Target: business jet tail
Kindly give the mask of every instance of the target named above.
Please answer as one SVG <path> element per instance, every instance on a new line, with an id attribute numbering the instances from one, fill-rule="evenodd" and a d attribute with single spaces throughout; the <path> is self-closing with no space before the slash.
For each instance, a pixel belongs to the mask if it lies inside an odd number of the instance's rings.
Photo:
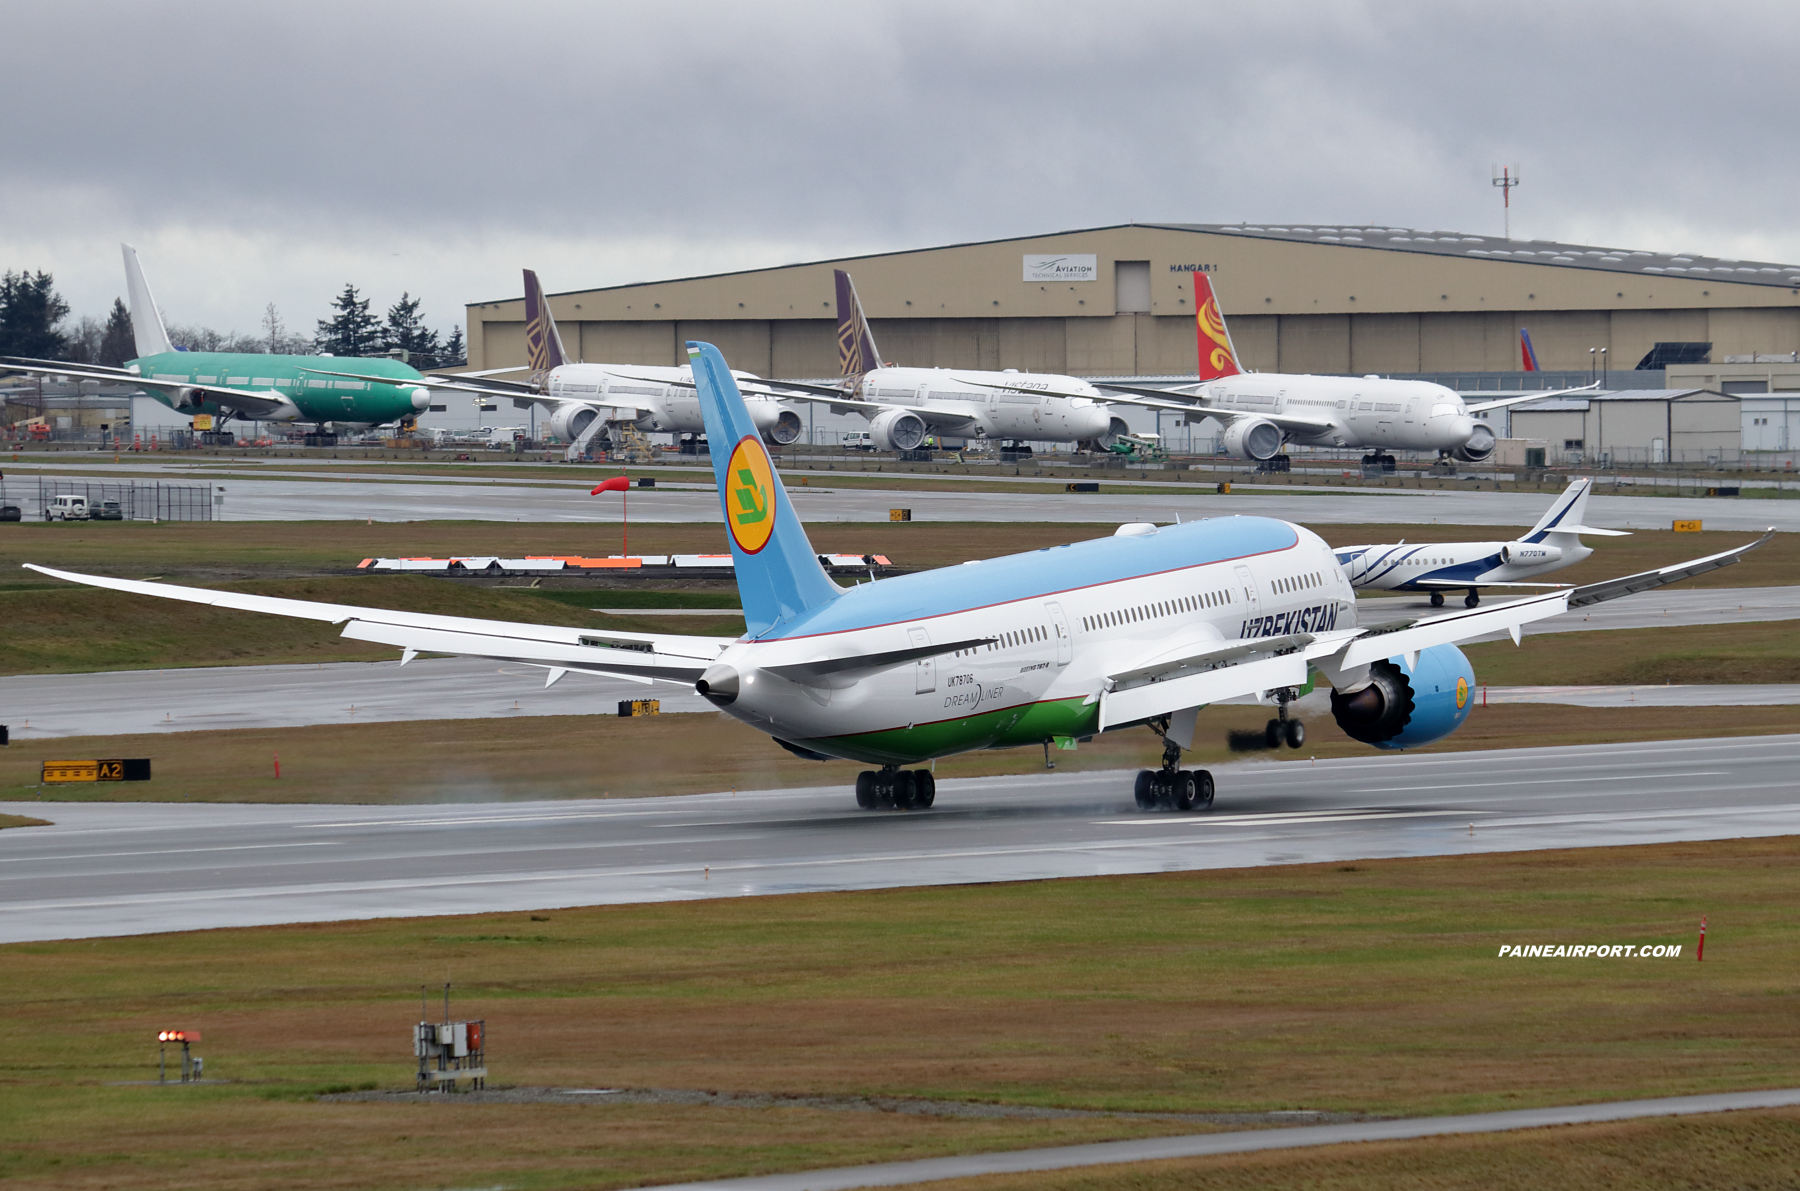
<path id="1" fill-rule="evenodd" d="M 1203 383 L 1241 374 L 1242 370 L 1216 295 L 1207 274 L 1199 271 L 1192 273 L 1196 306 L 1199 378 Z"/>
<path id="2" fill-rule="evenodd" d="M 689 341 L 687 349 L 709 443 L 748 633 L 751 638 L 839 597 L 843 592 L 827 575 L 782 484 L 726 362 L 714 345 Z"/>

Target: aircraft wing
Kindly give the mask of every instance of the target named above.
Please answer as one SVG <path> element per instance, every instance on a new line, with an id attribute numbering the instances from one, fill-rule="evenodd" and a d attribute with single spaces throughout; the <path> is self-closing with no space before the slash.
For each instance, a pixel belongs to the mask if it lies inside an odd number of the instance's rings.
<path id="1" fill-rule="evenodd" d="M 1775 529 L 1771 526 L 1761 537 L 1742 546 L 1698 559 L 1624 577 L 1586 585 L 1573 589 L 1569 597 L 1569 608 L 1582 607 L 1653 589 L 1740 562 L 1743 555 L 1767 543 L 1774 535 Z"/>
<path id="2" fill-rule="evenodd" d="M 635 633 L 426 614 L 230 592 L 161 583 L 90 576 L 25 563 L 26 568 L 66 581 L 136 594 L 344 625 L 341 636 L 395 646 L 403 650 L 402 665 L 421 651 L 482 657 L 547 668 L 551 683 L 567 671 L 586 671 L 648 683 L 657 680 L 692 683 L 732 641 L 727 638 Z"/>
<path id="3" fill-rule="evenodd" d="M 1287 414 L 1277 414 L 1247 410 L 1228 410 L 1208 405 L 1184 406 L 1190 416 L 1212 417 L 1226 423 L 1239 419 L 1252 418 L 1269 422 L 1286 430 L 1316 430 L 1332 428 L 1338 424 L 1329 419 Z"/>
<path id="4" fill-rule="evenodd" d="M 1586 386 L 1557 390 L 1541 391 L 1478 404 L 1465 406 L 1469 413 L 1476 413 L 1544 399 L 1580 393 L 1597 391 L 1601 385 L 1596 381 Z"/>
<path id="5" fill-rule="evenodd" d="M 235 410 L 252 418 L 266 417 L 291 410 L 291 403 L 278 395 L 214 384 L 188 381 L 162 381 L 137 375 L 126 370 L 97 365 L 83 365 L 52 361 L 7 358 L 0 361 L 0 369 L 37 375 L 70 377 L 119 384 L 174 394 L 185 391 L 201 393 L 209 402 Z"/>

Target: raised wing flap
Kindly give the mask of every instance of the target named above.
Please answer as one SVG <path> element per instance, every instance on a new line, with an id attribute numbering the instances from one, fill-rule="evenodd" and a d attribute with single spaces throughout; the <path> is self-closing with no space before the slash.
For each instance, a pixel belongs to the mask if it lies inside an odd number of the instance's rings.
<path id="1" fill-rule="evenodd" d="M 1397 655 L 1410 655 L 1437 645 L 1450 644 L 1492 632 L 1506 631 L 1514 634 L 1524 624 L 1561 614 L 1568 606 L 1570 590 L 1561 590 L 1481 608 L 1423 618 L 1401 627 L 1381 627 L 1356 637 L 1346 646 L 1339 667 L 1347 669 Z M 1314 657 L 1326 651 L 1315 650 Z"/>
<path id="2" fill-rule="evenodd" d="M 1100 730 L 1151 719 L 1177 711 L 1275 688 L 1304 685 L 1309 667 L 1303 653 L 1294 653 L 1240 663 L 1101 694 L 1098 713 Z"/>
<path id="3" fill-rule="evenodd" d="M 1295 633 L 1282 636 L 1231 641 L 1214 641 L 1196 648 L 1172 650 L 1165 654 L 1141 661 L 1131 668 L 1107 675 L 1116 688 L 1198 667 L 1220 664 L 1260 653 L 1276 653 L 1306 646 L 1316 640 L 1312 634 Z"/>
<path id="4" fill-rule="evenodd" d="M 910 662 L 992 643 L 996 639 L 991 637 L 943 643 L 882 652 L 851 655 L 805 662 L 763 667 L 766 671 L 805 685 L 810 680 L 858 672 L 871 672 Z"/>
<path id="5" fill-rule="evenodd" d="M 501 635 L 459 628 L 426 628 L 353 619 L 344 626 L 343 637 L 390 645 L 412 652 L 444 653 L 546 666 L 564 670 L 580 670 L 645 681 L 660 680 L 692 684 L 711 661 L 619 647 L 594 634 L 574 643 L 515 634 Z"/>

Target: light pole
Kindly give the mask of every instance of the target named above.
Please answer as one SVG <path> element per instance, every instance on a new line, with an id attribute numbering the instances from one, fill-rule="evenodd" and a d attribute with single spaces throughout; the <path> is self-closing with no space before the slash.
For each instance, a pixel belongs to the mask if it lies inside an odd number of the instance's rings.
<path id="1" fill-rule="evenodd" d="M 1603 347 L 1599 349 L 1599 355 L 1601 374 L 1601 387 L 1604 389 L 1608 387 L 1607 352 L 1607 348 Z"/>
<path id="2" fill-rule="evenodd" d="M 1597 349 L 1591 346 L 1588 350 L 1590 355 L 1590 384 L 1596 379 L 1596 357 Z"/>

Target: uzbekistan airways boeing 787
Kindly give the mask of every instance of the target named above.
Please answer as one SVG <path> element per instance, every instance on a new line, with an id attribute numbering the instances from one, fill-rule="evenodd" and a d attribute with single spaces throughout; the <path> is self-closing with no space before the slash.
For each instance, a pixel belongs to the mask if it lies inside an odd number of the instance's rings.
<path id="1" fill-rule="evenodd" d="M 1214 799 L 1211 775 L 1181 768 L 1201 706 L 1248 695 L 1281 707 L 1281 728 L 1292 746 L 1302 736 L 1286 705 L 1317 674 L 1332 686 L 1332 715 L 1350 737 L 1388 750 L 1428 744 L 1453 732 L 1470 713 L 1474 674 L 1455 642 L 1500 630 L 1518 638 L 1522 625 L 1730 564 L 1768 538 L 1660 571 L 1532 596 L 1486 608 L 1360 624 L 1354 593 L 1329 545 L 1301 525 L 1260 517 L 1225 517 L 1172 526 L 1128 525 L 1108 537 L 841 588 L 823 569 L 722 356 L 709 344 L 688 344 L 747 626 L 739 639 L 609 631 L 419 614 L 39 570 L 48 575 L 116 590 L 343 624 L 343 636 L 400 648 L 403 663 L 422 651 L 470 655 L 544 667 L 552 683 L 571 670 L 690 685 L 715 705 L 802 757 L 870 764 L 855 782 L 859 806 L 931 806 L 935 779 L 920 765 L 934 758 L 980 749 L 1074 743 L 1098 733 L 1145 725 L 1164 741 L 1164 766 L 1138 773 L 1134 792 L 1141 807 L 1204 808 Z M 695 718 L 696 747 L 704 747 L 705 722 Z"/>

